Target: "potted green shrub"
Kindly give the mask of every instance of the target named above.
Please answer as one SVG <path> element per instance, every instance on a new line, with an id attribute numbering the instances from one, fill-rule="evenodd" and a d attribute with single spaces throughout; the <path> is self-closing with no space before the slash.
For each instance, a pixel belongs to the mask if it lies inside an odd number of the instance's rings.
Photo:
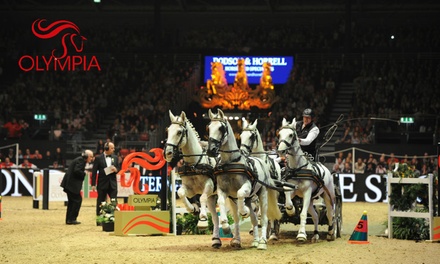
<path id="1" fill-rule="evenodd" d="M 101 203 L 100 208 L 100 214 L 101 215 L 97 216 L 96 222 L 101 224 L 102 226 L 103 231 L 110 232 L 114 231 L 114 211 L 119 209 L 117 206 L 116 199 L 112 198 L 109 203 L 106 201 Z"/>

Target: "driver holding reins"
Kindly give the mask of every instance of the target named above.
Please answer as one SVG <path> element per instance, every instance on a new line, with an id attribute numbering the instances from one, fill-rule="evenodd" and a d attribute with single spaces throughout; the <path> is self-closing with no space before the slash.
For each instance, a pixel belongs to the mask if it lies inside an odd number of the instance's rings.
<path id="1" fill-rule="evenodd" d="M 303 112 L 303 121 L 297 122 L 296 126 L 296 130 L 301 148 L 305 153 L 306 151 L 310 159 L 317 161 L 316 156 L 316 144 L 317 138 L 320 132 L 319 128 L 316 125 L 312 120 L 314 116 L 314 112 L 310 108 L 306 108 Z"/>

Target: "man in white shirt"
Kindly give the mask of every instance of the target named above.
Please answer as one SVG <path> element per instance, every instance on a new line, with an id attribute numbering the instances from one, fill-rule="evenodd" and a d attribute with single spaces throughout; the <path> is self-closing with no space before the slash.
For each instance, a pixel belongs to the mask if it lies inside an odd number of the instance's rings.
<path id="1" fill-rule="evenodd" d="M 299 139 L 299 142 L 303 151 L 308 153 L 309 159 L 316 160 L 316 144 L 317 138 L 320 132 L 319 128 L 316 125 L 312 120 L 314 116 L 312 109 L 308 108 L 303 111 L 303 121 L 297 122 L 296 127 L 297 134 Z"/>

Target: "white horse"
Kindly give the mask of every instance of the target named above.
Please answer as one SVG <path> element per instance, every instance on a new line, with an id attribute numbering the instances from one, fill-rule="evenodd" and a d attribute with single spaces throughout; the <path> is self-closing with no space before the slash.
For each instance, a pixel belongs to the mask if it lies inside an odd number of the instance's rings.
<path id="1" fill-rule="evenodd" d="M 281 213 L 277 205 L 277 191 L 266 188 L 267 185 L 274 186 L 274 183 L 269 174 L 269 170 L 262 160 L 255 158 L 246 158 L 240 153 L 232 128 L 220 109 L 215 116 L 209 109 L 209 116 L 211 121 L 208 127 L 209 131 L 208 149 L 207 154 L 212 157 L 217 157 L 220 153 L 220 162 L 215 171 L 217 182 L 218 205 L 220 210 L 220 222 L 224 232 L 230 232 L 225 204 L 227 196 L 233 200 L 230 203 L 235 225 L 233 238 L 230 245 L 235 248 L 241 248 L 241 240 L 239 226 L 239 214 L 244 217 L 251 216 L 251 220 L 253 227 L 253 234 L 254 238 L 252 246 L 261 249 L 267 249 L 267 226 L 268 218 L 272 220 L 281 219 Z M 258 195 L 261 214 L 261 238 L 258 234 L 258 220 L 254 211 L 250 210 L 251 206 L 251 199 L 254 195 Z"/>
<path id="2" fill-rule="evenodd" d="M 276 180 L 281 181 L 281 169 L 279 164 L 273 158 L 269 157 L 269 153 L 264 150 L 263 144 L 260 133 L 257 128 L 258 120 L 256 120 L 251 124 L 244 120 L 243 121 L 242 128 L 242 132 L 240 136 L 241 143 L 240 148 L 241 153 L 247 157 L 249 156 L 256 157 L 264 161 L 266 165 L 270 168 L 270 172 L 271 178 Z M 271 231 L 270 233 L 269 240 L 278 240 L 279 224 L 280 224 L 278 220 L 269 221 L 269 227 Z M 290 196 L 290 192 L 285 192 L 286 196 Z"/>
<path id="3" fill-rule="evenodd" d="M 170 110 L 169 112 L 171 123 L 167 130 L 168 134 L 165 150 L 165 157 L 168 162 L 172 160 L 174 156 L 178 154 L 180 148 L 183 155 L 184 165 L 178 169 L 182 180 L 182 184 L 178 191 L 179 198 L 181 197 L 188 212 L 195 213 L 199 210 L 187 199 L 201 193 L 200 200 L 200 210 L 198 226 L 200 228 L 208 227 L 207 218 L 206 206 L 211 214 L 214 227 L 213 232 L 212 247 L 217 248 L 221 247 L 221 241 L 219 235 L 219 221 L 216 209 L 216 199 L 214 193 L 215 188 L 213 176 L 215 160 L 207 156 L 204 152 L 197 132 L 182 110 L 180 116 L 174 116 Z"/>
<path id="4" fill-rule="evenodd" d="M 327 210 L 326 214 L 328 221 L 328 229 L 327 240 L 331 241 L 335 240 L 334 218 L 335 202 L 335 191 L 333 182 L 333 178 L 329 170 L 325 166 L 318 162 L 314 163 L 310 162 L 306 157 L 300 146 L 296 130 L 296 118 L 290 123 L 283 119 L 281 129 L 280 127 L 278 138 L 279 139 L 278 152 L 286 155 L 287 163 L 287 167 L 284 176 L 286 181 L 297 186 L 297 189 L 292 192 L 290 198 L 286 196 L 285 208 L 288 215 L 295 215 L 295 209 L 291 200 L 296 196 L 302 197 L 303 205 L 300 215 L 300 226 L 297 237 L 298 242 L 307 240 L 307 236 L 305 228 L 307 219 L 307 211 L 312 217 L 315 229 L 312 242 L 317 242 L 319 239 L 318 226 L 319 222 L 317 213 L 313 205 L 312 200 L 321 196 L 323 197 Z"/>

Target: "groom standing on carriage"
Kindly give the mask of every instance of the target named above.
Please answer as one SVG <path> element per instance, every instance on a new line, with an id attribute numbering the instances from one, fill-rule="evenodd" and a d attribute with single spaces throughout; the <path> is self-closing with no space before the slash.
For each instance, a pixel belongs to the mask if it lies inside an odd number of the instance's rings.
<path id="1" fill-rule="evenodd" d="M 297 122 L 296 129 L 299 140 L 300 145 L 302 150 L 308 154 L 308 158 L 315 161 L 318 161 L 317 153 L 316 148 L 316 144 L 317 138 L 320 132 L 319 128 L 316 125 L 312 120 L 314 117 L 314 113 L 312 109 L 306 108 L 303 112 L 303 121 Z"/>

